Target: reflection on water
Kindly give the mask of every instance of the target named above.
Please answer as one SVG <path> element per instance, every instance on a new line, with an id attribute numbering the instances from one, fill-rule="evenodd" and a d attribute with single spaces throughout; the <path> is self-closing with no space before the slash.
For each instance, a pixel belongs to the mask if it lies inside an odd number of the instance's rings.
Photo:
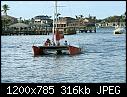
<path id="1" fill-rule="evenodd" d="M 112 30 L 112 29 L 99 29 L 98 28 L 97 33 L 79 33 L 75 35 L 71 35 L 65 36 L 66 40 L 71 44 L 76 44 L 81 46 L 82 48 L 82 54 L 74 55 L 75 56 L 67 55 L 50 55 L 35 57 L 33 56 L 32 47 L 33 44 L 38 44 L 42 45 L 45 40 L 52 37 L 52 35 L 43 35 L 23 36 L 2 36 L 1 39 L 1 82 L 8 83 L 41 83 L 60 83 L 64 82 L 81 83 L 102 83 L 106 82 L 111 83 L 125 83 L 126 81 L 126 68 L 125 61 L 126 57 L 125 52 L 126 47 L 125 44 L 125 35 L 126 34 L 117 36 L 113 35 Z"/>

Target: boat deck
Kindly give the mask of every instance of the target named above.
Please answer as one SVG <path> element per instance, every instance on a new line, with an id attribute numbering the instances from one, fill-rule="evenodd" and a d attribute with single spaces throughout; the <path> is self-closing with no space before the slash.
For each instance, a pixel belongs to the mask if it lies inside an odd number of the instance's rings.
<path id="1" fill-rule="evenodd" d="M 40 49 L 51 50 L 68 50 L 68 46 L 39 46 Z"/>

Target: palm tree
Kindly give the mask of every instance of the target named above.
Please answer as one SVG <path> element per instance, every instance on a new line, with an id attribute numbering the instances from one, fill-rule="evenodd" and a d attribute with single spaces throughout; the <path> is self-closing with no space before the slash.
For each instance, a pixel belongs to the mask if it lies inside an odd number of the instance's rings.
<path id="1" fill-rule="evenodd" d="M 83 19 L 83 15 L 79 15 L 81 19 L 82 17 Z"/>
<path id="2" fill-rule="evenodd" d="M 78 18 L 77 14 L 76 16 L 75 14 L 76 20 Z"/>
<path id="3" fill-rule="evenodd" d="M 125 20 L 126 18 L 126 10 L 124 14 L 123 15 Z"/>
<path id="4" fill-rule="evenodd" d="M 2 10 L 5 15 L 7 15 L 7 10 L 9 10 L 9 6 L 6 4 L 5 4 L 2 6 L 3 10 Z"/>
<path id="5" fill-rule="evenodd" d="M 83 20 L 84 15 L 83 17 L 83 15 L 79 15 L 79 21 L 82 25 L 83 23 L 84 18 Z"/>
<path id="6" fill-rule="evenodd" d="M 7 27 L 11 21 L 9 17 L 7 15 L 7 10 L 9 10 L 9 6 L 6 4 L 5 4 L 1 7 L 4 9 L 0 11 L 4 11 L 2 12 L 6 15 L 5 16 L 4 18 L 3 16 L 2 25 L 5 31 L 6 29 L 7 31 Z"/>

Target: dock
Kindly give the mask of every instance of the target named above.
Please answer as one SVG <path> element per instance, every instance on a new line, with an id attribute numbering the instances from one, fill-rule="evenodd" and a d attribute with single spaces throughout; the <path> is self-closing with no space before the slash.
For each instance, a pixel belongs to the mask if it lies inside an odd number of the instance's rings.
<path id="1" fill-rule="evenodd" d="M 14 35 L 49 35 L 49 34 L 53 32 L 51 31 L 46 31 L 40 30 L 36 31 L 28 30 L 30 31 L 25 30 L 27 31 L 13 31 L 9 30 L 11 31 L 7 30 L 9 31 L 2 31 L 2 35 L 11 35 L 9 36 Z"/>
<path id="2" fill-rule="evenodd" d="M 59 27 L 56 29 L 60 29 L 58 30 L 64 32 L 65 36 L 66 35 L 76 34 L 78 30 L 79 33 L 96 33 L 96 27 L 94 26 L 69 26 L 65 27 Z"/>

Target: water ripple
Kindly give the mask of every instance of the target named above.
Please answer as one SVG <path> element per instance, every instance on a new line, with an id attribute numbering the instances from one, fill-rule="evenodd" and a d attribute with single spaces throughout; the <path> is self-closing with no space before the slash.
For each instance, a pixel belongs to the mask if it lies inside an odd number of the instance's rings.
<path id="1" fill-rule="evenodd" d="M 79 44 L 80 41 L 80 45 L 82 48 L 82 53 L 78 55 L 70 56 L 72 55 L 62 55 L 58 56 L 54 55 L 41 56 L 35 57 L 33 56 L 32 45 L 37 43 L 42 44 L 47 38 L 52 37 L 51 35 L 43 36 L 44 35 L 22 36 L 2 36 L 1 38 L 2 42 L 1 51 L 1 82 L 8 83 L 19 83 L 17 82 L 26 83 L 59 83 L 63 82 L 68 83 L 72 82 L 73 83 L 125 83 L 126 81 L 126 53 L 125 48 L 126 50 L 125 42 L 126 40 L 124 35 L 116 36 L 113 35 L 112 32 L 106 32 L 111 30 L 107 29 L 107 30 L 102 29 L 100 31 L 98 28 L 97 33 L 81 33 L 76 35 L 66 36 L 65 36 L 67 40 L 71 43 Z"/>

